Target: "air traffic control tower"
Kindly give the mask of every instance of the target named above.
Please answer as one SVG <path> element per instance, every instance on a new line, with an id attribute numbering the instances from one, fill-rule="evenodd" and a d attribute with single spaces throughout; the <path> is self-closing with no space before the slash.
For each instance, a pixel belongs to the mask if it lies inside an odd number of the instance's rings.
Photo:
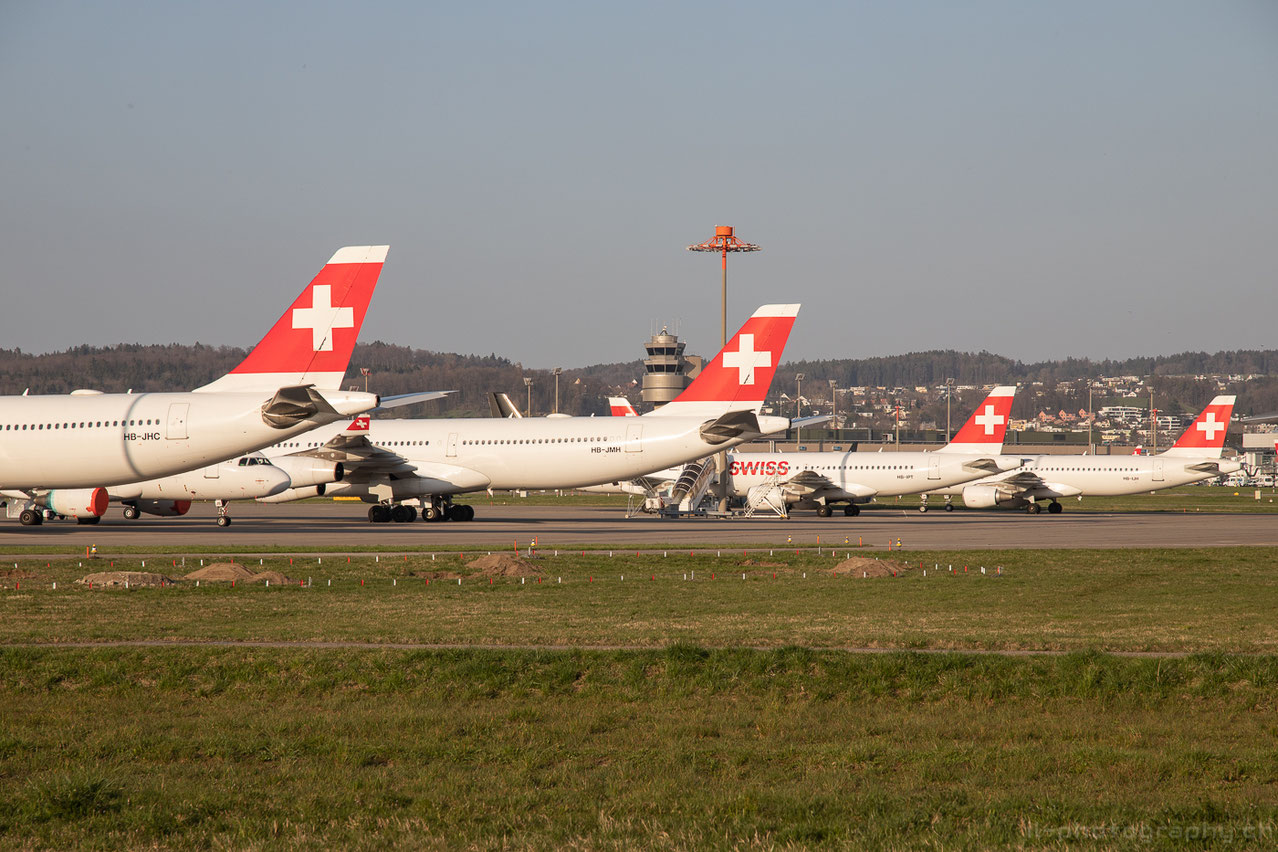
<path id="1" fill-rule="evenodd" d="M 641 396 L 643 403 L 657 408 L 677 397 L 699 373 L 702 367 L 702 359 L 697 356 L 684 356 L 685 344 L 663 327 L 661 332 L 652 336 L 645 345 L 648 357 L 644 360 L 645 374 L 643 379 Z"/>

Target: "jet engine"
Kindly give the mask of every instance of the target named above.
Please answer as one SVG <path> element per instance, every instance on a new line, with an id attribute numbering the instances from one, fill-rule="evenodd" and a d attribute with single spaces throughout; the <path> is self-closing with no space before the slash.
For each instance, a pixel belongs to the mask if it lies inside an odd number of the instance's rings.
<path id="1" fill-rule="evenodd" d="M 256 498 L 257 502 L 268 503 L 282 503 L 311 498 L 324 496 L 326 489 L 326 483 L 287 489 L 279 493 L 264 497 Z"/>
<path id="2" fill-rule="evenodd" d="M 342 463 L 303 456 L 285 456 L 271 459 L 271 464 L 283 470 L 290 478 L 295 489 L 341 481 L 345 475 Z"/>
<path id="3" fill-rule="evenodd" d="M 976 509 L 1014 506 L 1025 502 L 1023 498 L 1002 492 L 997 486 L 989 485 L 972 485 L 963 489 L 963 497 L 964 503 L 967 507 Z"/>
<path id="4" fill-rule="evenodd" d="M 77 519 L 100 518 L 105 512 L 109 504 L 109 498 L 107 492 L 103 487 L 80 489 L 56 490 L 48 492 L 35 500 L 37 504 L 65 517 L 72 517 Z"/>

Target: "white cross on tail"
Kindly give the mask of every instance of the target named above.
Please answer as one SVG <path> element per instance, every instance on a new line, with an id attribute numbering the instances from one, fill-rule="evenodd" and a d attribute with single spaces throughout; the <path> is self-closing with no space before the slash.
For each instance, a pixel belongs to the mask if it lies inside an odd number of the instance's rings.
<path id="1" fill-rule="evenodd" d="M 330 329 L 354 327 L 354 312 L 352 307 L 335 308 L 332 304 L 330 285 L 315 285 L 312 289 L 312 308 L 295 308 L 292 312 L 292 327 L 296 330 L 311 329 L 313 351 L 333 351 L 333 343 Z"/>
<path id="2" fill-rule="evenodd" d="M 1196 428 L 1205 433 L 1207 442 L 1214 442 L 1216 432 L 1226 428 L 1226 424 L 1216 421 L 1215 412 L 1208 411 L 1203 420 L 1197 423 Z"/>
<path id="3" fill-rule="evenodd" d="M 754 371 L 756 367 L 772 367 L 771 354 L 768 350 L 758 351 L 754 350 L 754 333 L 741 333 L 739 337 L 739 349 L 735 352 L 724 350 L 722 361 L 724 368 L 736 368 L 738 372 L 738 384 L 743 385 L 755 385 Z"/>
<path id="4" fill-rule="evenodd" d="M 1002 415 L 995 413 L 995 407 L 991 404 L 987 404 L 984 409 L 984 413 L 974 416 L 974 422 L 978 425 L 984 427 L 984 434 L 991 437 L 994 433 L 995 427 L 1004 423 L 1005 419 Z"/>

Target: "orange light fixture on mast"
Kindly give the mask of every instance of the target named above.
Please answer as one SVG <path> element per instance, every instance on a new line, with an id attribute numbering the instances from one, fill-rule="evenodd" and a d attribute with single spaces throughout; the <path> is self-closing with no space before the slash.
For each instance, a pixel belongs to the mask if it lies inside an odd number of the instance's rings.
<path id="1" fill-rule="evenodd" d="M 714 238 L 699 244 L 687 246 L 687 250 L 702 252 L 720 252 L 722 256 L 721 317 L 721 347 L 726 346 L 726 330 L 727 326 L 726 313 L 727 287 L 727 256 L 729 252 L 753 252 L 762 250 L 759 245 L 744 242 L 735 237 L 733 226 L 716 226 Z"/>

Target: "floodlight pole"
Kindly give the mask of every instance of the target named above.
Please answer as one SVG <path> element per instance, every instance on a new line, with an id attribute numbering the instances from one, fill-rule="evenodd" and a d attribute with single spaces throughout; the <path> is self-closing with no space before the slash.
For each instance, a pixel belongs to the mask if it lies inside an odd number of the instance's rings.
<path id="1" fill-rule="evenodd" d="M 523 380 L 526 386 L 527 392 L 527 397 L 526 416 L 531 417 L 531 388 L 533 384 L 533 379 L 525 376 Z"/>
<path id="2" fill-rule="evenodd" d="M 729 252 L 752 252 L 761 250 L 760 246 L 744 242 L 735 237 L 733 226 L 716 226 L 714 238 L 699 244 L 688 246 L 686 250 L 704 252 L 721 252 L 721 348 L 726 346 L 727 340 L 726 333 L 727 325 L 726 312 L 727 290 L 727 256 Z"/>
<path id="3" fill-rule="evenodd" d="M 797 422 L 802 416 L 801 404 L 802 406 L 801 385 L 806 376 L 802 371 L 796 373 L 796 445 L 801 444 L 801 427 Z"/>
<path id="4" fill-rule="evenodd" d="M 832 421 L 833 437 L 834 441 L 838 441 L 837 401 L 836 386 L 836 379 L 832 378 L 828 380 L 830 389 L 832 412 Z"/>
<path id="5" fill-rule="evenodd" d="M 559 414 L 559 380 L 562 373 L 562 367 L 556 367 L 553 369 L 553 373 L 555 380 L 555 391 L 554 412 Z"/>
<path id="6" fill-rule="evenodd" d="M 954 382 L 953 378 L 948 377 L 945 379 L 947 408 L 947 416 L 946 445 L 951 441 L 951 405 L 952 391 Z"/>

